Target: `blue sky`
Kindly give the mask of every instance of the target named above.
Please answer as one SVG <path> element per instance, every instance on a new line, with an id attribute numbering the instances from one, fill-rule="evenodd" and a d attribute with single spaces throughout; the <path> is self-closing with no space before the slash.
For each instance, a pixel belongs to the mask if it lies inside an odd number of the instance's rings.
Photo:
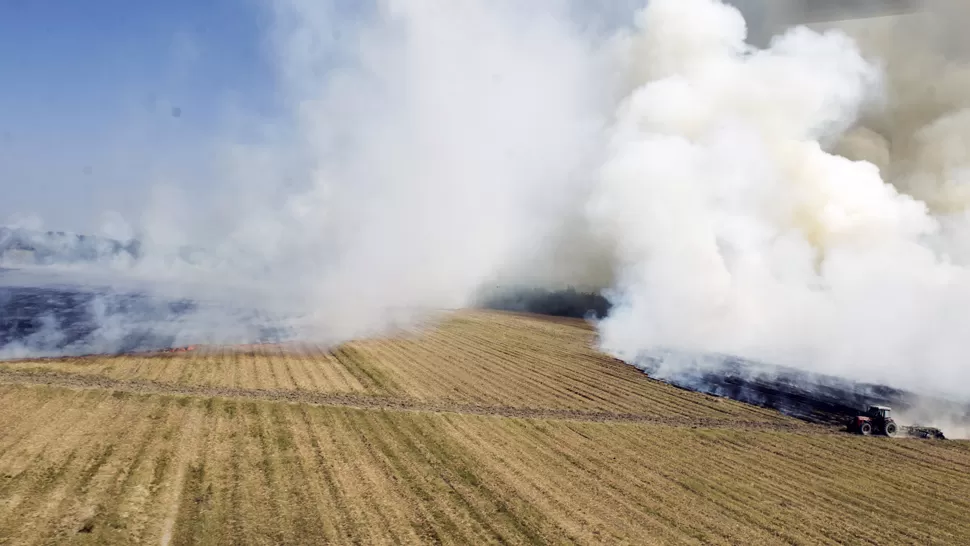
<path id="1" fill-rule="evenodd" d="M 101 211 L 130 209 L 143 199 L 152 172 L 192 171 L 203 161 L 207 145 L 221 134 L 232 111 L 271 116 L 276 105 L 274 75 L 266 39 L 270 16 L 256 0 L 176 0 L 158 1 L 104 0 L 0 0 L 0 189 L 0 225 L 14 214 L 38 214 L 49 229 L 88 230 L 95 228 Z"/>
<path id="2" fill-rule="evenodd" d="M 270 121 L 273 130 L 286 131 L 288 120 L 297 110 L 283 99 L 270 37 L 274 27 L 272 8 L 277 0 L 0 0 L 0 226 L 23 216 L 40 218 L 44 229 L 97 233 L 105 212 L 118 211 L 137 224 L 138 209 L 148 204 L 151 189 L 163 183 L 181 186 L 201 196 L 221 182 L 212 174 L 220 145 L 254 141 Z M 337 25 L 368 19 L 368 2 L 353 0 L 311 0 L 288 5 L 297 16 L 329 14 L 335 17 L 330 23 Z M 619 0 L 594 8 L 583 0 L 571 0 L 580 12 L 590 11 L 624 20 L 632 6 L 644 0 Z M 338 41 L 347 36 L 336 32 Z"/>

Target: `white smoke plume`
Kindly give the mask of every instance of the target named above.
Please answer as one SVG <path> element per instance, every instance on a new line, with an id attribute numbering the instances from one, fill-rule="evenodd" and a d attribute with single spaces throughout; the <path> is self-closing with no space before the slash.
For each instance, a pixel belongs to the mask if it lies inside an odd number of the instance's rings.
<path id="1" fill-rule="evenodd" d="M 581 196 L 612 85 L 589 77 L 608 78 L 606 66 L 565 12 L 566 5 L 548 2 L 537 8 L 517 2 L 390 2 L 381 2 L 349 24 L 315 2 L 289 2 L 278 8 L 280 60 L 285 88 L 294 106 L 301 150 L 316 163 L 306 175 L 303 190 L 284 199 L 283 226 L 274 219 L 275 237 L 268 245 L 268 263 L 297 264 L 293 284 L 312 306 L 307 311 L 315 335 L 338 339 L 376 333 L 389 326 L 420 317 L 421 310 L 470 306 L 479 289 L 512 274 L 520 279 L 533 274 L 534 255 L 555 253 L 547 246 L 578 213 Z M 545 271 L 574 282 L 576 273 L 545 267 Z M 253 234 L 237 232 L 239 239 L 251 243 Z M 326 40 L 335 33 L 342 39 L 334 45 Z M 251 225 L 265 234 L 265 221 Z M 534 282 L 550 280 L 536 271 Z"/>
<path id="2" fill-rule="evenodd" d="M 610 157 L 600 171 L 597 194 L 590 209 L 594 223 L 617 248 L 616 308 L 600 325 L 604 349 L 630 361 L 656 346 L 729 353 L 856 379 L 955 393 L 970 375 L 966 364 L 970 270 L 955 258 L 963 249 L 941 229 L 941 220 L 906 180 L 941 174 L 937 163 L 893 155 L 891 160 L 909 161 L 906 179 L 891 179 L 872 162 L 852 161 L 829 151 L 865 110 L 871 117 L 886 109 L 886 72 L 842 31 L 820 33 L 798 26 L 775 38 L 766 50 L 753 50 L 745 45 L 745 23 L 737 11 L 714 0 L 653 1 L 639 14 L 639 30 L 630 41 L 634 66 L 643 82 L 621 105 L 611 132 Z M 950 150 L 924 153 L 946 154 L 951 168 L 968 162 L 950 128 L 937 125 L 960 122 L 945 119 L 920 130 L 916 137 L 948 145 Z M 958 181 L 935 179 L 940 186 Z"/>
<path id="3" fill-rule="evenodd" d="M 963 109 L 961 44 L 905 47 L 933 30 L 956 1 L 931 8 L 925 26 L 814 30 L 803 25 L 782 31 L 762 48 L 753 47 L 742 12 L 718 0 L 655 0 L 594 6 L 568 0 L 381 1 L 365 5 L 291 0 L 272 4 L 271 42 L 289 115 L 266 123 L 263 142 L 241 145 L 228 136 L 213 171 L 221 173 L 222 187 L 202 197 L 161 189 L 138 218 L 107 216 L 106 231 L 139 238 L 144 255 L 132 274 L 218 292 L 234 303 L 286 317 L 293 335 L 327 342 L 374 334 L 424 318 L 424 310 L 470 306 L 495 285 L 570 286 L 606 291 L 614 308 L 598 325 L 603 350 L 632 362 L 657 348 L 726 353 L 857 379 L 966 395 L 970 292 L 964 183 L 970 118 Z M 940 85 L 927 92 L 927 76 Z"/>

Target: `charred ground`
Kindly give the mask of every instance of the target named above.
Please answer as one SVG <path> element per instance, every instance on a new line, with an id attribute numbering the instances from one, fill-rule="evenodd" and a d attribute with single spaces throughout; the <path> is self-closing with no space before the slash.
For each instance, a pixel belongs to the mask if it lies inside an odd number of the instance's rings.
<path id="1" fill-rule="evenodd" d="M 109 282 L 91 283 L 73 283 L 63 281 L 65 276 L 49 273 L 42 269 L 0 269 L 0 356 L 17 357 L 32 355 L 55 356 L 76 356 L 86 354 L 120 354 L 161 350 L 214 338 L 214 333 L 205 330 L 215 324 L 221 327 L 231 326 L 241 336 L 237 341 L 241 343 L 280 341 L 283 336 L 282 330 L 258 310 L 229 308 L 208 302 L 154 292 L 134 286 L 116 286 Z"/>
<path id="2" fill-rule="evenodd" d="M 920 437 L 944 439 L 944 432 L 931 424 L 943 421 L 950 423 L 970 423 L 970 405 L 920 394 L 883 385 L 856 382 L 833 376 L 810 373 L 799 370 L 746 361 L 728 356 L 718 358 L 706 356 L 702 366 L 683 369 L 670 373 L 663 373 L 662 357 L 646 357 L 637 364 L 648 374 L 685 389 L 719 396 L 779 411 L 787 415 L 814 423 L 843 427 L 855 416 L 863 414 L 869 406 L 890 406 L 897 415 L 907 415 L 904 432 Z"/>

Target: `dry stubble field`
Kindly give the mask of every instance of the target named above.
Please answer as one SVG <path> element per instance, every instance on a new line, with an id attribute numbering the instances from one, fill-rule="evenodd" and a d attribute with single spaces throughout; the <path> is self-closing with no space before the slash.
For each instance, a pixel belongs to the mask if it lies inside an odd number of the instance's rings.
<path id="1" fill-rule="evenodd" d="M 766 544 L 970 544 L 970 443 L 858 437 L 786 418 L 774 412 L 669 387 L 590 349 L 594 334 L 581 322 L 497 313 L 461 312 L 430 333 L 405 339 L 353 342 L 332 353 L 313 347 L 201 350 L 189 353 L 0 363 L 0 544 L 120 543 L 189 544 L 449 543 Z"/>

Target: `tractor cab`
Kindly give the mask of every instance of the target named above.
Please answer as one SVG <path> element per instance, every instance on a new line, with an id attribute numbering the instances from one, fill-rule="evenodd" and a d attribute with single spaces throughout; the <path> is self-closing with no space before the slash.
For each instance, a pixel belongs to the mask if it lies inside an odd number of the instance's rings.
<path id="1" fill-rule="evenodd" d="M 867 415 L 871 418 L 884 419 L 889 419 L 891 412 L 891 408 L 882 406 L 870 406 L 867 411 Z"/>

